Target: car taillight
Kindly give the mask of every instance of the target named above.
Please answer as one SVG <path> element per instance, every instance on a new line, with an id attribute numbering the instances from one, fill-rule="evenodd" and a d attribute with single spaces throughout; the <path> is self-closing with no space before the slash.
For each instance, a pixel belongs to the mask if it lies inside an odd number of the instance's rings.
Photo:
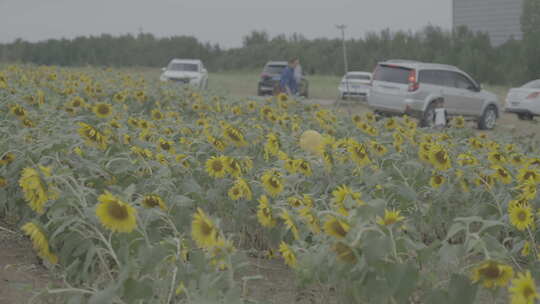
<path id="1" fill-rule="evenodd" d="M 419 89 L 419 84 L 417 81 L 416 74 L 416 70 L 412 69 L 409 74 L 408 79 L 409 86 L 408 89 L 409 92 L 413 92 Z"/>
<path id="2" fill-rule="evenodd" d="M 270 77 L 268 74 L 264 73 L 263 73 L 259 76 L 263 79 L 266 79 Z"/>
<path id="3" fill-rule="evenodd" d="M 540 97 L 540 92 L 534 92 L 530 94 L 527 97 L 527 99 L 535 99 L 539 97 Z"/>

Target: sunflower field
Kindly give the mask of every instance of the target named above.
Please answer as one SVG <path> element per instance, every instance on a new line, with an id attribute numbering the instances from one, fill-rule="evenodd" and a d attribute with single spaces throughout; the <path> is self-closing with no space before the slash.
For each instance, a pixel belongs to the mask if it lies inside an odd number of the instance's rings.
<path id="1" fill-rule="evenodd" d="M 380 119 L 371 113 L 352 115 L 280 96 L 264 99 L 239 99 L 158 82 L 138 75 L 107 69 L 63 69 L 54 67 L 8 66 L 0 71 L 0 216 L 12 220 L 28 236 L 44 264 L 60 277 L 61 283 L 52 284 L 44 293 L 61 296 L 69 303 L 269 303 L 252 298 L 245 287 L 256 283 L 256 278 L 238 277 L 250 257 L 277 259 L 288 266 L 299 287 L 313 287 L 334 303 L 536 303 L 540 296 L 535 283 L 540 280 L 539 204 L 540 158 L 538 143 L 499 132 L 481 133 L 465 127 L 463 118 L 457 117 L 447 129 L 422 129 L 409 117 Z"/>

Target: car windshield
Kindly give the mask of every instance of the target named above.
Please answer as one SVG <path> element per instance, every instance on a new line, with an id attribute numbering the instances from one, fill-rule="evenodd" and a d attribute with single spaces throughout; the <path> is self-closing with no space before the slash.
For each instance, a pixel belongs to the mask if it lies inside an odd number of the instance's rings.
<path id="1" fill-rule="evenodd" d="M 395 83 L 408 84 L 408 80 L 411 69 L 403 67 L 395 66 L 383 65 L 379 65 L 376 70 L 374 74 L 374 80 L 380 81 L 391 82 Z"/>
<path id="2" fill-rule="evenodd" d="M 368 75 L 354 74 L 349 74 L 348 76 L 347 74 L 345 78 L 349 80 L 369 80 L 372 78 Z"/>
<path id="3" fill-rule="evenodd" d="M 281 74 L 281 72 L 287 67 L 283 65 L 268 65 L 264 67 L 264 72 L 270 74 Z"/>
<path id="4" fill-rule="evenodd" d="M 539 80 L 535 80 L 528 83 L 522 86 L 522 88 L 527 88 L 540 89 L 540 78 Z"/>
<path id="5" fill-rule="evenodd" d="M 167 70 L 178 71 L 197 72 L 198 70 L 198 66 L 197 64 L 187 63 L 170 63 Z"/>

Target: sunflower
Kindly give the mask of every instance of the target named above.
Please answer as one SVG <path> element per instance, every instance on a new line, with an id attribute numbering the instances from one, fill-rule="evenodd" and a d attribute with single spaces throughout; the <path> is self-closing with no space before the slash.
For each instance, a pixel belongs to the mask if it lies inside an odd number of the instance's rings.
<path id="1" fill-rule="evenodd" d="M 350 229 L 350 225 L 344 221 L 340 220 L 333 216 L 328 216 L 328 217 L 323 225 L 323 228 L 326 234 L 336 237 L 336 238 L 341 239 L 345 237 Z"/>
<path id="2" fill-rule="evenodd" d="M 312 175 L 312 171 L 310 163 L 308 161 L 301 159 L 299 159 L 294 161 L 295 165 L 295 167 L 298 171 L 299 172 L 306 176 L 310 176 Z"/>
<path id="3" fill-rule="evenodd" d="M 281 178 L 281 174 L 276 170 L 266 170 L 268 171 L 264 172 L 261 178 L 262 183 L 264 188 L 267 193 L 274 197 L 281 193 L 284 189 L 284 186 Z"/>
<path id="4" fill-rule="evenodd" d="M 98 103 L 92 107 L 92 110 L 96 115 L 97 116 L 101 118 L 107 118 L 112 115 L 112 107 L 110 104 L 106 103 Z"/>
<path id="5" fill-rule="evenodd" d="M 484 148 L 484 143 L 483 145 L 482 141 L 477 138 L 469 138 L 469 140 L 468 140 L 471 147 L 478 150 Z"/>
<path id="6" fill-rule="evenodd" d="M 434 174 L 436 175 L 431 176 L 430 181 L 430 186 L 433 188 L 438 188 L 444 184 L 446 180 L 444 176 L 438 174 Z"/>
<path id="7" fill-rule="evenodd" d="M 287 229 L 287 230 L 291 230 L 295 239 L 295 240 L 299 240 L 300 238 L 298 229 L 291 215 L 285 210 L 283 210 L 280 215 L 281 219 L 282 218 Z"/>
<path id="8" fill-rule="evenodd" d="M 533 182 L 529 180 L 521 184 L 517 187 L 521 192 L 519 198 L 523 200 L 534 200 L 537 196 L 537 185 L 533 183 Z"/>
<path id="9" fill-rule="evenodd" d="M 370 146 L 378 156 L 384 156 L 387 152 L 388 151 L 386 147 L 384 145 L 377 143 L 379 142 L 373 141 L 371 143 L 370 141 Z"/>
<path id="10" fill-rule="evenodd" d="M 279 93 L 277 96 L 277 100 L 281 102 L 285 102 L 288 101 L 288 95 L 284 93 Z"/>
<path id="11" fill-rule="evenodd" d="M 523 246 L 520 253 L 522 255 L 520 256 L 526 257 L 530 255 L 531 249 L 531 243 L 528 241 L 526 241 Z"/>
<path id="12" fill-rule="evenodd" d="M 41 228 L 37 225 L 31 222 L 29 222 L 22 226 L 22 231 L 28 236 L 29 236 L 33 244 L 33 248 L 37 251 L 39 256 L 43 259 L 47 261 L 52 264 L 57 264 L 58 260 L 57 256 L 51 253 L 49 245 L 47 238 Z"/>
<path id="13" fill-rule="evenodd" d="M 26 110 L 22 106 L 18 105 L 14 105 L 10 107 L 10 112 L 18 118 L 20 119 L 24 118 L 27 114 Z"/>
<path id="14" fill-rule="evenodd" d="M 492 175 L 490 175 L 482 173 L 477 173 L 478 177 L 475 180 L 475 184 L 478 186 L 483 186 L 489 188 L 493 186 L 495 182 L 495 180 Z"/>
<path id="15" fill-rule="evenodd" d="M 7 165 L 14 161 L 15 159 L 15 154 L 14 154 L 10 152 L 3 154 L 0 158 L 0 165 Z"/>
<path id="16" fill-rule="evenodd" d="M 257 218 L 260 224 L 264 227 L 272 228 L 273 227 L 277 224 L 276 220 L 273 218 L 271 209 L 270 208 L 269 200 L 267 196 L 265 195 L 261 195 L 258 201 L 259 202 L 257 214 Z"/>
<path id="17" fill-rule="evenodd" d="M 388 118 L 384 124 L 385 128 L 389 130 L 395 129 L 397 126 L 397 122 L 392 118 Z"/>
<path id="18" fill-rule="evenodd" d="M 86 104 L 83 98 L 79 96 L 75 96 L 69 103 L 70 107 L 75 108 L 81 108 L 85 106 Z"/>
<path id="19" fill-rule="evenodd" d="M 8 182 L 6 178 L 0 176 L 0 188 L 2 188 L 6 187 Z"/>
<path id="20" fill-rule="evenodd" d="M 495 165 L 504 165 L 507 161 L 506 157 L 501 153 L 497 151 L 493 151 L 488 153 L 488 161 Z"/>
<path id="21" fill-rule="evenodd" d="M 167 152 L 171 154 L 175 154 L 175 152 L 174 143 L 163 138 L 159 138 L 158 143 L 158 145 L 159 149 Z"/>
<path id="22" fill-rule="evenodd" d="M 321 230 L 318 219 L 312 211 L 310 207 L 305 207 L 298 210 L 298 211 L 300 218 L 306 222 L 312 233 L 317 234 L 319 234 Z"/>
<path id="23" fill-rule="evenodd" d="M 371 162 L 366 148 L 363 144 L 356 143 L 352 143 L 348 146 L 347 151 L 349 152 L 352 159 L 359 167 L 363 167 L 367 165 Z"/>
<path id="24" fill-rule="evenodd" d="M 116 103 L 117 102 L 121 103 L 125 101 L 127 97 L 125 93 L 121 92 L 118 92 L 114 94 L 113 99 Z"/>
<path id="25" fill-rule="evenodd" d="M 79 123 L 80 128 L 78 130 L 79 135 L 84 138 L 87 145 L 91 146 L 95 146 L 99 148 L 100 149 L 105 150 L 107 147 L 107 138 L 100 132 L 95 128 L 92 126 L 82 122 Z"/>
<path id="26" fill-rule="evenodd" d="M 522 167 L 524 168 L 519 169 L 518 173 L 517 178 L 520 183 L 525 183 L 526 181 L 530 181 L 536 183 L 540 183 L 540 170 L 536 168 L 532 168 L 528 166 Z"/>
<path id="27" fill-rule="evenodd" d="M 167 208 L 166 204 L 160 196 L 153 194 L 152 194 L 144 196 L 142 201 L 142 205 L 147 208 L 151 208 L 158 207 L 163 210 L 166 210 Z"/>
<path id="28" fill-rule="evenodd" d="M 163 119 L 164 117 L 163 113 L 158 109 L 154 109 L 151 111 L 151 115 L 152 119 L 158 121 Z"/>
<path id="29" fill-rule="evenodd" d="M 534 279 L 533 279 L 529 270 L 524 273 L 518 273 L 516 278 L 512 279 L 511 286 L 509 289 L 510 295 L 510 304 L 535 304 L 537 299 L 540 299 L 540 295 L 537 293 Z"/>
<path id="30" fill-rule="evenodd" d="M 99 203 L 96 208 L 96 214 L 103 226 L 114 232 L 124 232 L 128 233 L 133 231 L 137 225 L 137 210 L 130 205 L 122 201 L 107 191 L 105 193 L 99 196 L 98 199 Z"/>
<path id="31" fill-rule="evenodd" d="M 511 224 L 517 229 L 521 231 L 525 230 L 531 226 L 534 222 L 534 218 L 532 208 L 527 204 L 523 204 L 525 205 L 520 205 L 512 206 L 508 211 Z"/>
<path id="32" fill-rule="evenodd" d="M 206 161 L 206 170 L 209 175 L 215 178 L 222 178 L 226 175 L 227 171 L 227 167 L 228 159 L 226 156 L 220 156 L 218 157 L 214 156 L 212 157 Z"/>
<path id="33" fill-rule="evenodd" d="M 510 160 L 513 165 L 517 167 L 523 165 L 525 161 L 525 159 L 523 155 L 519 153 L 512 153 L 510 156 Z"/>
<path id="34" fill-rule="evenodd" d="M 503 287 L 507 285 L 512 278 L 514 273 L 512 267 L 492 260 L 488 260 L 483 262 L 472 270 L 471 279 L 473 283 L 481 282 L 484 287 L 489 288 Z"/>
<path id="35" fill-rule="evenodd" d="M 46 187 L 46 183 L 42 180 L 42 176 L 51 176 L 51 169 L 47 167 L 40 166 L 39 170 L 32 168 L 26 167 L 28 168 L 23 169 L 19 183 L 22 189 L 25 200 L 30 204 L 31 209 L 40 214 L 44 214 L 44 206 L 47 201 L 54 198 L 54 193 L 48 191 Z"/>
<path id="36" fill-rule="evenodd" d="M 238 177 L 241 176 L 243 171 L 241 163 L 238 159 L 230 157 L 227 157 L 227 161 L 226 165 L 227 165 L 226 169 L 229 174 L 234 177 Z"/>
<path id="37" fill-rule="evenodd" d="M 215 136 L 208 135 L 207 137 L 207 141 L 218 151 L 223 152 L 227 146 L 227 145 L 222 139 L 214 137 Z"/>
<path id="38" fill-rule="evenodd" d="M 336 254 L 339 261 L 347 263 L 354 264 L 357 262 L 357 258 L 352 248 L 344 243 L 342 242 L 337 242 L 332 248 L 332 249 Z"/>
<path id="39" fill-rule="evenodd" d="M 385 226 L 389 226 L 401 221 L 404 220 L 404 217 L 400 215 L 400 211 L 392 210 L 385 209 L 385 213 L 383 218 L 378 217 L 377 222 L 380 225 Z"/>
<path id="40" fill-rule="evenodd" d="M 300 137 L 299 142 L 299 146 L 305 151 L 315 155 L 320 155 L 321 153 L 322 148 L 324 139 L 322 135 L 316 131 L 312 130 L 308 130 L 303 133 Z"/>
<path id="41" fill-rule="evenodd" d="M 288 204 L 292 207 L 294 208 L 298 208 L 303 206 L 303 202 L 301 198 L 296 196 L 292 196 L 287 199 Z"/>
<path id="42" fill-rule="evenodd" d="M 247 145 L 247 143 L 241 130 L 232 126 L 226 126 L 223 131 L 223 136 L 229 140 L 231 142 L 237 147 L 243 147 Z"/>
<path id="43" fill-rule="evenodd" d="M 286 243 L 282 241 L 280 244 L 279 248 L 279 252 L 280 252 L 285 261 L 285 262 L 289 267 L 294 268 L 297 266 L 297 259 L 295 254 L 292 250 Z"/>
<path id="44" fill-rule="evenodd" d="M 357 206 L 361 206 L 365 204 L 361 199 L 361 194 L 357 192 L 352 191 L 349 187 L 345 185 L 341 185 L 336 189 L 332 192 L 333 200 L 332 200 L 338 209 L 338 212 L 346 217 L 348 214 L 348 210 L 346 205 L 345 207 L 345 202 L 348 197 L 352 199 L 356 204 Z"/>
<path id="45" fill-rule="evenodd" d="M 499 165 L 494 165 L 491 167 L 495 172 L 494 176 L 504 184 L 510 184 L 512 181 L 512 176 L 511 176 L 509 171 L 503 167 Z"/>
<path id="46" fill-rule="evenodd" d="M 200 248 L 208 248 L 212 247 L 217 244 L 218 238 L 218 232 L 217 228 L 209 217 L 205 214 L 203 210 L 197 207 L 197 212 L 193 215 L 192 226 L 192 237 Z"/>
<path id="47" fill-rule="evenodd" d="M 470 153 L 463 153 L 458 155 L 457 161 L 460 166 L 474 166 L 478 165 L 478 161 L 476 157 L 475 157 Z"/>
<path id="48" fill-rule="evenodd" d="M 233 186 L 229 189 L 228 193 L 229 197 L 233 200 L 238 200 L 242 198 L 244 198 L 247 200 L 251 200 L 252 196 L 252 192 L 250 188 L 248 183 L 243 179 L 242 178 L 238 178 L 235 182 Z"/>
<path id="49" fill-rule="evenodd" d="M 452 119 L 452 125 L 456 128 L 464 128 L 465 124 L 465 119 L 461 116 L 457 116 Z"/>
<path id="50" fill-rule="evenodd" d="M 448 154 L 448 153 L 444 147 L 437 145 L 435 145 L 431 147 L 429 154 L 430 161 L 433 166 L 437 169 L 441 171 L 445 171 L 451 168 L 452 167 L 450 158 Z"/>

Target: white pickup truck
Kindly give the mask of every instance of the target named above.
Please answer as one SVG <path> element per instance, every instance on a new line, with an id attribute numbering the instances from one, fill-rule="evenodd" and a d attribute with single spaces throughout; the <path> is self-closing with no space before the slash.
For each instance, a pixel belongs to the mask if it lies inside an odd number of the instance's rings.
<path id="1" fill-rule="evenodd" d="M 206 89 L 208 85 L 208 73 L 203 64 L 201 60 L 195 59 L 172 59 L 168 65 L 162 69 L 163 72 L 160 77 L 160 80 L 164 82 L 175 82 L 181 84 L 186 84 L 201 89 Z"/>

